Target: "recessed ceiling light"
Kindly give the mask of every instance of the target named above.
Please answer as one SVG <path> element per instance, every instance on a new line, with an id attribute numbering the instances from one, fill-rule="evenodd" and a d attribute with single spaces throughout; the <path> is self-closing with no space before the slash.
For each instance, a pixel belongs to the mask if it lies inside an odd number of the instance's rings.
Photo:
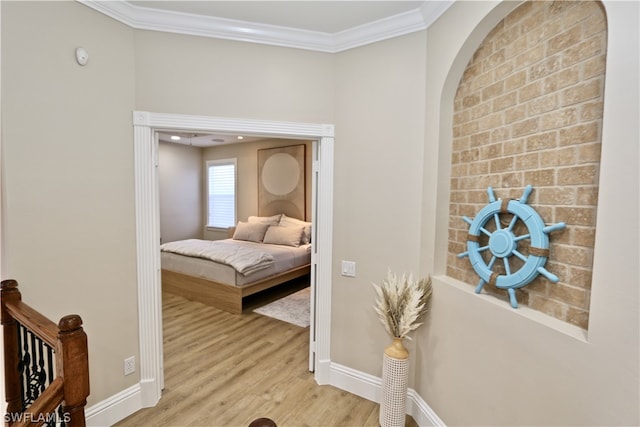
<path id="1" fill-rule="evenodd" d="M 240 140 L 241 140 L 245 138 L 242 136 L 237 136 L 237 139 Z"/>
<path id="2" fill-rule="evenodd" d="M 170 138 L 172 139 L 170 140 L 178 141 L 182 138 L 181 137 L 176 135 L 172 135 Z"/>

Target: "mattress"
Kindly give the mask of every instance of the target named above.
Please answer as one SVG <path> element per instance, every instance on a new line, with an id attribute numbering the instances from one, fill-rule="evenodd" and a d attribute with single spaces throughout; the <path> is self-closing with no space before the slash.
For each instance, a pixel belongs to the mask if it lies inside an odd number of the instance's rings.
<path id="1" fill-rule="evenodd" d="M 200 258 L 197 258 L 161 251 L 161 269 L 168 270 L 220 283 L 237 286 L 244 286 L 295 268 L 310 264 L 311 260 L 311 244 L 296 247 L 258 243 L 246 241 L 235 241 L 240 244 L 259 249 L 271 254 L 274 259 L 274 263 L 268 267 L 245 276 L 237 272 L 231 266 Z"/>

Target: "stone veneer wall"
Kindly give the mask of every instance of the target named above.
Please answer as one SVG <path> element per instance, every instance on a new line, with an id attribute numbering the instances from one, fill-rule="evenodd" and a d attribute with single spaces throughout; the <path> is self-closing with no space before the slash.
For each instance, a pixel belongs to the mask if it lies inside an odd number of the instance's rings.
<path id="1" fill-rule="evenodd" d="M 567 229 L 550 233 L 550 255 L 546 268 L 561 279 L 555 284 L 541 276 L 516 292 L 519 303 L 585 329 L 588 324 L 593 252 L 595 234 L 607 33 L 605 13 L 599 1 L 531 1 L 522 4 L 497 25 L 484 40 L 467 66 L 456 93 L 454 109 L 449 234 L 447 275 L 475 286 L 479 280 L 467 258 L 458 259 L 457 254 L 465 251 L 468 226 L 462 219 L 462 214 L 472 218 L 488 202 L 487 187 L 492 185 L 497 198 L 520 198 L 527 183 L 535 187 L 528 201 L 547 224 L 565 222 Z M 485 284 L 484 290 L 506 299 L 506 292 Z M 525 240 L 518 249 L 528 254 Z"/>

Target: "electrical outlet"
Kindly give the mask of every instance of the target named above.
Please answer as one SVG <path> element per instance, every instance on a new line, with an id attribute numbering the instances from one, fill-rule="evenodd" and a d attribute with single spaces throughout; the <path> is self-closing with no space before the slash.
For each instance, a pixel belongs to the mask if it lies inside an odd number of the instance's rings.
<path id="1" fill-rule="evenodd" d="M 135 357 L 133 356 L 124 360 L 124 375 L 129 375 L 135 372 Z"/>

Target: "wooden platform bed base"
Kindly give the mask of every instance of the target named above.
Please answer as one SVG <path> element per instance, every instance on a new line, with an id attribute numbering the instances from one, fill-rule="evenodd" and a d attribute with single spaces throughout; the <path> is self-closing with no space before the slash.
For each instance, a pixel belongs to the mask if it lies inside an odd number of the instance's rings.
<path id="1" fill-rule="evenodd" d="M 310 264 L 305 265 L 242 287 L 219 283 L 167 270 L 162 269 L 162 290 L 177 295 L 190 300 L 197 301 L 234 314 L 242 314 L 242 298 L 248 296 L 310 273 Z"/>

